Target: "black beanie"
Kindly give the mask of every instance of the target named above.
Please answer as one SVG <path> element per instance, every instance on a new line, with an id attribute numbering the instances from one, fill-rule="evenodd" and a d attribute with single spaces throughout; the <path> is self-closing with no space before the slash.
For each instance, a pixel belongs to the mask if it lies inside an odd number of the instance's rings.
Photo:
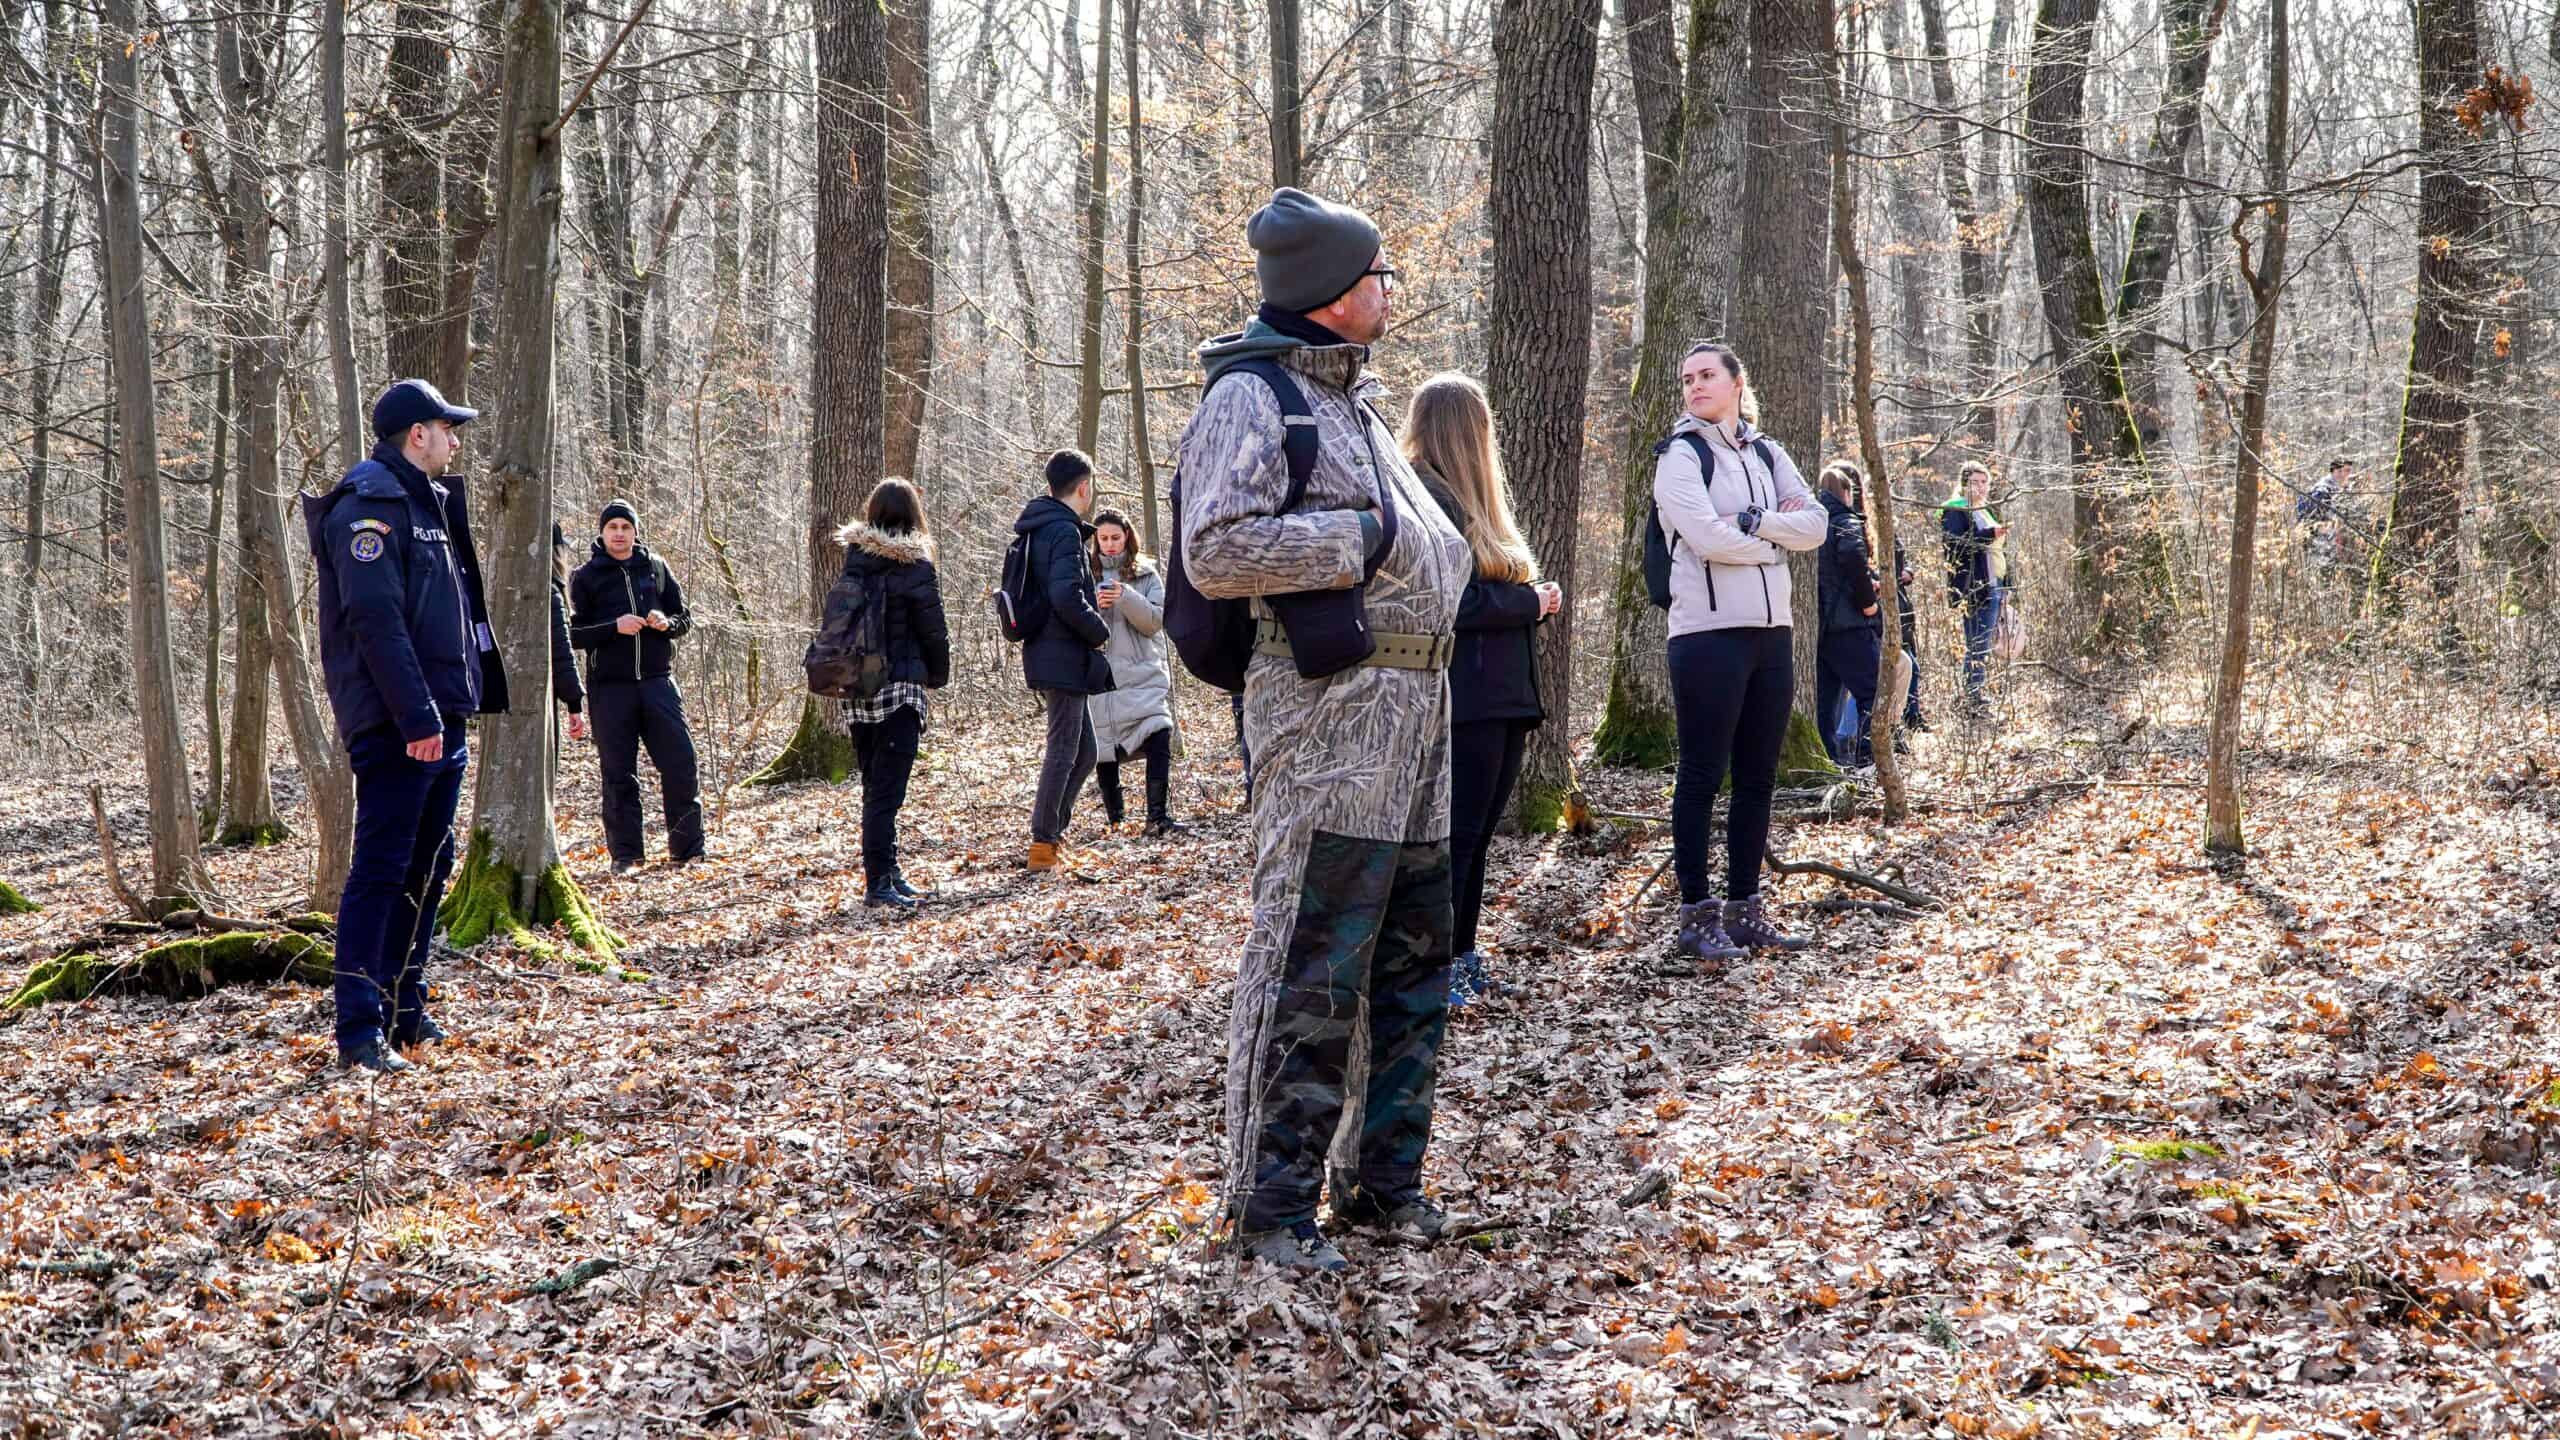
<path id="1" fill-rule="evenodd" d="M 1247 240 L 1256 255 L 1256 270 L 1263 298 L 1283 310 L 1304 313 L 1323 308 L 1355 287 L 1380 252 L 1381 236 L 1375 224 L 1358 210 L 1328 202 L 1293 188 L 1283 187 L 1247 221 Z"/>
<path id="2" fill-rule="evenodd" d="M 600 532 L 603 525 L 617 518 L 625 520 L 637 528 L 637 515 L 631 504 L 626 499 L 616 498 L 607 502 L 599 515 L 598 528 Z"/>

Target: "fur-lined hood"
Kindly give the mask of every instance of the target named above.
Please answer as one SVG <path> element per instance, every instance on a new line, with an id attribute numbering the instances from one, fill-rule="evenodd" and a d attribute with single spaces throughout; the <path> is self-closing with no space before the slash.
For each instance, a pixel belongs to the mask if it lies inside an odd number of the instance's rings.
<path id="1" fill-rule="evenodd" d="M 934 561 L 936 553 L 935 545 L 930 535 L 913 532 L 892 533 L 879 530 L 862 521 L 847 522 L 835 534 L 835 541 L 850 550 L 855 549 L 900 564 Z"/>

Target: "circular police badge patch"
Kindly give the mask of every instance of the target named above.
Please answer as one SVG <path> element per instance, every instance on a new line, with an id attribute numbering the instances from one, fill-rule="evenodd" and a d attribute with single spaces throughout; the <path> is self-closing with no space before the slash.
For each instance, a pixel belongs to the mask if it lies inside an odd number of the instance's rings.
<path id="1" fill-rule="evenodd" d="M 350 552 L 354 559 L 364 562 L 371 562 L 379 559 L 384 550 L 384 541 L 380 534 L 369 531 L 354 535 L 350 545 Z"/>

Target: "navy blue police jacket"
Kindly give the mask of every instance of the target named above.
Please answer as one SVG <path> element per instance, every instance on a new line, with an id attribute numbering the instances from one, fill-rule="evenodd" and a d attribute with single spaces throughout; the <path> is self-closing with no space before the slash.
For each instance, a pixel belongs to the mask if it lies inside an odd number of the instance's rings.
<path id="1" fill-rule="evenodd" d="M 317 569 L 320 644 L 325 682 L 343 742 L 387 724 L 412 743 L 436 736 L 467 715 L 501 713 L 507 709 L 507 682 L 489 625 L 485 595 L 462 490 L 430 479 L 386 441 L 324 495 L 302 497 L 308 536 Z"/>

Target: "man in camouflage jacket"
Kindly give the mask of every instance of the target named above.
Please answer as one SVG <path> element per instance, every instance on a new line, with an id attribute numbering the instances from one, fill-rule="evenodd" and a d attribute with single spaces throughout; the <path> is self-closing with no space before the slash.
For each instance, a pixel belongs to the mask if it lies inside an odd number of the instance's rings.
<path id="1" fill-rule="evenodd" d="M 1436 1237 L 1446 1221 L 1420 1189 L 1445 1013 L 1453 918 L 1449 851 L 1447 646 L 1471 563 L 1467 547 L 1404 460 L 1393 433 L 1371 407 L 1385 387 L 1366 371 L 1367 346 L 1385 333 L 1392 271 L 1383 266 L 1377 228 L 1357 212 L 1284 188 L 1248 224 L 1265 303 L 1246 330 L 1202 346 L 1208 389 L 1179 445 L 1184 489 L 1180 534 L 1191 581 L 1210 598 L 1255 597 L 1257 616 L 1270 618 L 1269 597 L 1365 587 L 1365 623 L 1385 656 L 1312 680 L 1268 641 L 1252 660 L 1244 697 L 1256 846 L 1252 921 L 1237 980 L 1227 1087 L 1227 1201 L 1246 1253 L 1297 1269 L 1340 1270 L 1346 1263 L 1315 1223 L 1330 1148 L 1334 1219 Z M 1320 454 L 1300 504 L 1279 514 L 1288 485 L 1281 403 L 1260 375 L 1222 373 L 1249 359 L 1276 362 L 1296 381 L 1319 426 Z"/>

